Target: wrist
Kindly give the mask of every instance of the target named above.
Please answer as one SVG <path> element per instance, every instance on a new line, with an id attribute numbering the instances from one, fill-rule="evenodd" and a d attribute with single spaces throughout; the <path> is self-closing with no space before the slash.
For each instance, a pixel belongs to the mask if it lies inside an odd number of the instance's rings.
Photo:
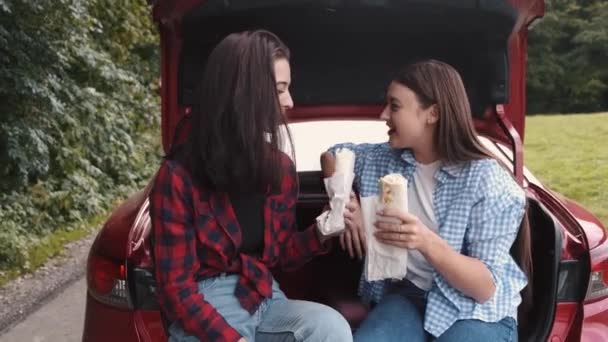
<path id="1" fill-rule="evenodd" d="M 423 246 L 423 248 L 419 249 L 421 253 L 430 263 L 434 265 L 441 262 L 442 259 L 447 256 L 449 249 L 446 242 L 438 235 L 431 231 L 430 230 L 426 242 Z"/>

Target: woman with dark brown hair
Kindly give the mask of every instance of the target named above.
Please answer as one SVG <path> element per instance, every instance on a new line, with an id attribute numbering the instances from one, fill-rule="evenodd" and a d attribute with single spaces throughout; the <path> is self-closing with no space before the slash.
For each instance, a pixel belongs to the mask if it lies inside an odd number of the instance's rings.
<path id="1" fill-rule="evenodd" d="M 155 268 L 159 303 L 164 314 L 171 323 L 169 341 L 310 341 L 352 341 L 350 326 L 338 312 L 322 304 L 287 299 L 268 269 L 277 267 L 295 268 L 328 249 L 315 224 L 302 232 L 296 228 L 295 207 L 298 195 L 297 174 L 291 158 L 280 150 L 282 126 L 286 125 L 285 112 L 294 105 L 289 92 L 291 79 L 288 48 L 273 34 L 265 30 L 230 34 L 211 52 L 202 78 L 198 101 L 192 112 L 192 128 L 187 143 L 174 149 L 161 163 L 150 197 L 150 212 L 153 231 Z"/>
<path id="2" fill-rule="evenodd" d="M 517 341 L 517 313 L 521 298 L 520 291 L 527 285 L 527 277 L 509 253 L 518 234 L 527 205 L 524 191 L 481 143 L 475 131 L 465 88 L 457 71 L 445 63 L 429 60 L 409 65 L 398 73 L 389 86 L 386 107 L 380 116 L 388 125 L 389 142 L 384 144 L 341 144 L 330 149 L 347 148 L 356 153 L 355 184 L 362 198 L 378 194 L 378 179 L 388 174 L 398 173 L 408 180 L 408 212 L 388 209 L 380 213 L 372 238 L 382 243 L 408 250 L 407 272 L 404 279 L 368 282 L 363 275 L 359 290 L 363 299 L 372 304 L 373 310 L 355 333 L 356 341 Z M 352 254 L 353 246 L 360 250 L 365 238 L 357 203 L 350 203 L 353 213 L 344 215 L 349 231 L 342 237 Z M 329 152 L 321 156 L 325 169 L 332 167 L 333 155 Z M 528 249 L 519 259 L 530 259 Z M 388 217 L 397 223 L 386 223 Z"/>

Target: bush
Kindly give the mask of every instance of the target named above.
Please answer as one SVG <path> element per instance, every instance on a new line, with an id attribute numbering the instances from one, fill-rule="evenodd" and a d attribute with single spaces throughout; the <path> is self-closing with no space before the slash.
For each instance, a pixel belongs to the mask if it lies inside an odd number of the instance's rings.
<path id="1" fill-rule="evenodd" d="M 127 195 L 144 184 L 157 164 L 159 115 L 158 82 L 158 37 L 144 1 L 76 0 L 0 0 L 0 268 L 27 265 L 27 257 L 22 248 L 32 240 L 107 211 L 117 198 Z"/>

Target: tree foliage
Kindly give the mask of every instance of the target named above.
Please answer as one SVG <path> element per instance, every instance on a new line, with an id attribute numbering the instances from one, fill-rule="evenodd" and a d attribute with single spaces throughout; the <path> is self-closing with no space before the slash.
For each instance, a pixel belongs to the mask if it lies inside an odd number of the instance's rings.
<path id="1" fill-rule="evenodd" d="M 542 22 L 530 32 L 527 87 L 528 91 L 528 112 L 537 113 L 541 112 L 562 113 L 603 111 L 608 109 L 608 3 L 604 0 L 546 0 L 546 14 Z"/>
<path id="2" fill-rule="evenodd" d="M 25 264 L 20 250 L 30 237 L 40 236 L 106 210 L 114 198 L 129 193 L 146 181 L 155 165 L 158 130 L 158 36 L 149 16 L 149 9 L 142 0 L 0 0 L 0 264 Z"/>

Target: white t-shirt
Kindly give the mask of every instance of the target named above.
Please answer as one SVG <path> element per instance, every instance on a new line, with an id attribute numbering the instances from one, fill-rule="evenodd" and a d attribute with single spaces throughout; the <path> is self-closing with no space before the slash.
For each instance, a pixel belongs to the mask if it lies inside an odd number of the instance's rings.
<path id="1" fill-rule="evenodd" d="M 413 180 L 408 187 L 408 209 L 410 213 L 418 217 L 421 222 L 434 232 L 438 232 L 438 228 L 435 217 L 433 202 L 433 196 L 436 185 L 435 175 L 441 165 L 441 161 L 437 161 L 429 164 L 417 164 Z M 412 249 L 409 252 L 406 278 L 422 290 L 429 290 L 432 285 L 433 268 L 425 258 L 418 250 Z"/>

